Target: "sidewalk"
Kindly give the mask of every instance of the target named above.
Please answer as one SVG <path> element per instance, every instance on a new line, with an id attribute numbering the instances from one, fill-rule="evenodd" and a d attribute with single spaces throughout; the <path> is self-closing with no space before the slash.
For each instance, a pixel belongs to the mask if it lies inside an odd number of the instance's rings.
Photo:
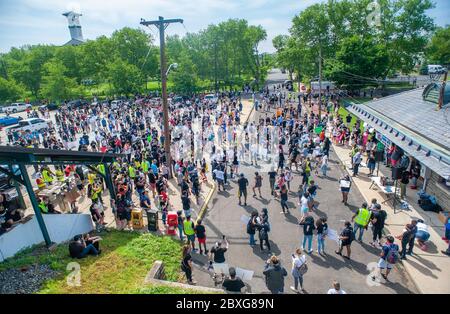
<path id="1" fill-rule="evenodd" d="M 407 256 L 407 260 L 402 262 L 402 264 L 413 280 L 418 290 L 422 293 L 433 293 L 446 294 L 450 293 L 450 261 L 449 257 L 441 253 L 441 250 L 446 250 L 448 246 L 441 238 L 444 232 L 439 233 L 433 228 L 429 228 L 430 236 L 427 252 L 422 251 L 416 244 L 414 248 L 414 255 Z M 429 218 L 421 214 L 410 204 L 410 211 L 401 211 L 397 209 L 395 215 L 392 203 L 388 202 L 381 206 L 388 213 L 386 228 L 389 233 L 395 236 L 399 235 L 406 224 L 411 222 L 412 219 L 423 219 L 427 224 L 432 225 L 433 223 Z M 375 185 L 370 190 L 371 181 L 368 175 L 368 168 L 361 166 L 358 176 L 352 178 L 354 184 L 359 190 L 369 204 L 371 198 L 375 198 L 380 201 L 384 199 L 384 194 L 380 193 Z M 350 161 L 349 153 L 350 149 L 339 146 L 333 144 L 333 148 L 344 166 Z M 348 167 L 345 167 L 349 174 L 352 174 Z M 380 170 L 379 176 L 384 176 Z M 360 206 L 359 203 L 354 205 Z"/>
<path id="2" fill-rule="evenodd" d="M 428 248 L 426 252 L 422 251 L 416 243 L 413 250 L 414 254 L 402 262 L 403 267 L 406 270 L 418 289 L 423 294 L 446 294 L 450 293 L 450 261 L 449 257 L 441 253 L 441 250 L 447 250 L 448 244 L 442 238 L 444 231 L 444 227 L 437 218 L 427 213 L 421 213 L 412 206 L 419 206 L 414 201 L 416 197 L 411 196 L 411 191 L 408 191 L 410 196 L 406 197 L 411 209 L 408 211 L 402 211 L 397 208 L 395 214 L 392 206 L 392 202 L 387 202 L 381 206 L 388 214 L 385 230 L 388 233 L 396 236 L 402 233 L 403 227 L 413 219 L 422 219 L 429 226 L 430 238 L 427 244 Z M 360 166 L 358 177 L 352 177 L 353 183 L 359 190 L 368 203 L 375 197 L 380 203 L 386 199 L 383 193 L 380 193 L 375 184 L 370 190 L 371 183 L 371 179 L 367 176 L 369 172 L 367 167 Z M 343 164 L 339 165 L 344 168 L 351 176 L 352 172 L 346 165 L 352 162 L 349 156 L 350 149 L 342 146 L 337 146 L 333 143 L 332 147 Z M 317 115 L 318 107 L 315 103 L 312 108 Z M 380 169 L 378 176 L 385 176 L 382 171 L 387 169 Z M 303 106 L 309 113 L 312 109 L 308 106 Z M 361 204 L 355 204 L 357 207 Z M 401 245 L 397 239 L 396 242 Z"/>

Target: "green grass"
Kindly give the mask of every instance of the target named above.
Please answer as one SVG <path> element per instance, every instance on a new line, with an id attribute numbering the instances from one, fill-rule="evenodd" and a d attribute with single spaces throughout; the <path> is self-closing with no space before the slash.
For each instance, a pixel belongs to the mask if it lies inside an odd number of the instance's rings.
<path id="1" fill-rule="evenodd" d="M 140 293 L 141 289 L 146 293 L 157 292 L 159 288 L 145 287 L 143 283 L 145 277 L 155 261 L 160 260 L 164 262 L 165 267 L 166 279 L 170 281 L 179 281 L 182 277 L 179 265 L 181 257 L 181 243 L 169 237 L 160 237 L 149 234 L 142 234 L 135 232 L 127 232 L 111 231 L 103 236 L 101 244 L 102 254 L 98 257 L 91 256 L 80 260 L 73 260 L 68 254 L 67 243 L 59 245 L 52 253 L 42 247 L 35 247 L 26 250 L 0 264 L 0 270 L 25 267 L 34 264 L 46 264 L 61 274 L 59 276 L 44 283 L 42 289 L 38 292 L 43 294 L 116 293 L 122 294 L 133 293 Z M 76 262 L 80 263 L 81 281 L 81 287 L 71 287 L 67 285 L 66 276 L 70 273 L 66 269 L 69 262 Z"/>
<path id="2" fill-rule="evenodd" d="M 202 291 L 190 289 L 186 289 L 161 285 L 149 285 L 148 287 L 142 288 L 135 291 L 135 294 L 206 294 L 213 294 Z"/>

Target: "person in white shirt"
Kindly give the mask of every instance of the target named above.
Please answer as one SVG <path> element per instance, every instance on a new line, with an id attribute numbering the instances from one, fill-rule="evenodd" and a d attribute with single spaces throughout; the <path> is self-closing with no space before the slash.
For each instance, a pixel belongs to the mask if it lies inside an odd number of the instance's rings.
<path id="1" fill-rule="evenodd" d="M 327 294 L 346 294 L 346 292 L 344 290 L 340 289 L 340 283 L 336 281 L 334 281 L 333 284 L 333 288 L 328 290 Z"/>
<path id="2" fill-rule="evenodd" d="M 294 278 L 294 285 L 289 288 L 297 293 L 299 293 L 298 286 L 300 284 L 301 291 L 305 292 L 305 289 L 303 287 L 303 278 L 304 272 L 303 268 L 306 267 L 306 256 L 303 254 L 302 256 L 302 251 L 299 247 L 293 255 L 292 253 L 292 268 L 291 273 Z"/>

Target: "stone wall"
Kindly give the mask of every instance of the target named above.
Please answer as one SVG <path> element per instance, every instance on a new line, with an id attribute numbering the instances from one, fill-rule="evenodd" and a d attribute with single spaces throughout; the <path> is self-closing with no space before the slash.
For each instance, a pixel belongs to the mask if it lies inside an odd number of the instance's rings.
<path id="1" fill-rule="evenodd" d="M 431 175 L 429 179 L 427 184 L 426 193 L 435 196 L 437 200 L 439 205 L 443 208 L 444 212 L 446 210 L 450 210 L 450 190 L 443 184 L 439 182 L 439 181 L 441 177 L 437 174 L 435 172 L 431 172 Z"/>

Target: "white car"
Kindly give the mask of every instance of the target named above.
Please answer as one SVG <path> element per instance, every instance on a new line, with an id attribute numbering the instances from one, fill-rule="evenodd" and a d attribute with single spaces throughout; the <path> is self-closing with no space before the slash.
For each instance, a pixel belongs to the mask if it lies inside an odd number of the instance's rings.
<path id="1" fill-rule="evenodd" d="M 32 132 L 50 128 L 51 126 L 51 122 L 52 121 L 38 118 L 29 118 L 31 119 L 27 119 L 20 121 L 19 121 L 18 125 L 13 127 L 9 128 L 12 132 L 19 131 L 27 131 Z"/>
<path id="2" fill-rule="evenodd" d="M 21 112 L 27 110 L 27 108 L 31 108 L 30 109 L 33 107 L 29 104 L 21 103 L 12 103 L 11 105 L 3 107 L 0 108 L 1 111 L 7 113 L 14 113 Z"/>
<path id="3" fill-rule="evenodd" d="M 207 94 L 209 95 L 205 95 L 204 99 L 209 101 L 213 103 L 217 103 L 218 101 L 218 97 L 217 97 L 213 94 Z"/>
<path id="4" fill-rule="evenodd" d="M 428 73 L 431 74 L 442 74 L 446 72 L 447 70 L 446 68 L 440 65 L 428 65 Z"/>

